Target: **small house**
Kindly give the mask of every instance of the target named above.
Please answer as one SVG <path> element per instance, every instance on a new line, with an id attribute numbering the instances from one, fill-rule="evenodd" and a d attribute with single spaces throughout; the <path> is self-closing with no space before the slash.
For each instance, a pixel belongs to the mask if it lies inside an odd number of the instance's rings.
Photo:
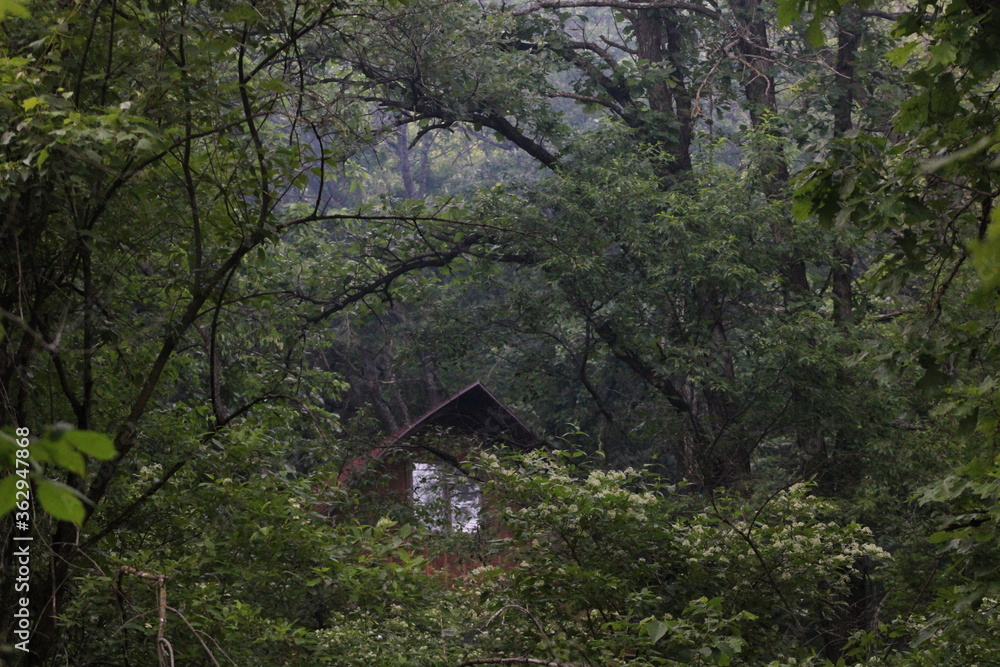
<path id="1" fill-rule="evenodd" d="M 483 504 L 482 481 L 469 475 L 462 465 L 471 452 L 494 446 L 502 446 L 512 450 L 526 451 L 545 445 L 518 417 L 480 382 L 475 382 L 439 404 L 411 423 L 389 436 L 380 447 L 363 457 L 350 461 L 340 475 L 341 486 L 350 486 L 369 466 L 378 466 L 382 477 L 380 492 L 392 494 L 425 510 L 424 515 L 432 517 L 434 525 L 464 532 L 474 532 L 479 526 Z"/>

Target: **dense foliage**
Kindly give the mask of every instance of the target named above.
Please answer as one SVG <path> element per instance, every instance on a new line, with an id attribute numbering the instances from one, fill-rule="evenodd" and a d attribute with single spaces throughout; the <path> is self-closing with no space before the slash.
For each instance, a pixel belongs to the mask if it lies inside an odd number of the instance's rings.
<path id="1" fill-rule="evenodd" d="M 549 0 L 498 3 L 422 0 L 0 1 L 0 660 L 15 664 L 453 665 L 966 665 L 996 662 L 1000 636 L 997 325 L 1000 251 L 999 11 L 982 0 L 925 0 L 904 9 L 881 1 Z M 476 379 L 485 382 L 550 443 L 536 452 L 487 451 L 468 458 L 464 472 L 485 483 L 486 510 L 476 531 L 441 529 L 432 510 L 383 493 L 379 467 L 354 464 L 420 413 Z"/>

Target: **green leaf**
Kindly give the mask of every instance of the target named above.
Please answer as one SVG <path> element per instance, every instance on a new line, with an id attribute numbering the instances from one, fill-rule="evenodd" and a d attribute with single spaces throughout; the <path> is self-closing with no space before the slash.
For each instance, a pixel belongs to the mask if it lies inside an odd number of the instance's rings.
<path id="1" fill-rule="evenodd" d="M 669 626 L 665 623 L 654 618 L 650 618 L 645 621 L 642 626 L 650 638 L 651 643 L 655 644 L 660 639 L 667 633 Z"/>
<path id="2" fill-rule="evenodd" d="M 797 196 L 793 199 L 792 214 L 795 219 L 802 221 L 807 219 L 812 212 L 813 208 L 813 203 L 809 198 L 802 196 Z"/>
<path id="3" fill-rule="evenodd" d="M 935 45 L 929 50 L 934 61 L 946 65 L 954 62 L 958 54 L 957 46 L 951 42 L 946 41 Z"/>
<path id="4" fill-rule="evenodd" d="M 786 27 L 801 15 L 802 7 L 800 0 L 779 0 L 778 5 L 777 15 L 779 22 L 779 27 Z"/>
<path id="5" fill-rule="evenodd" d="M 31 443 L 31 458 L 35 461 L 42 463 L 51 463 L 55 461 L 54 449 L 56 442 L 48 438 L 42 438 Z"/>
<path id="6" fill-rule="evenodd" d="M 816 16 L 808 23 L 806 30 L 806 37 L 809 44 L 814 48 L 820 48 L 826 43 L 826 37 L 822 29 L 822 22 L 820 16 Z"/>
<path id="7" fill-rule="evenodd" d="M 29 18 L 31 15 L 25 5 L 17 0 L 0 0 L 0 21 L 8 16 L 13 16 L 23 18 Z"/>
<path id="8" fill-rule="evenodd" d="M 931 535 L 928 540 L 932 544 L 940 544 L 948 541 L 954 538 L 953 533 L 945 531 L 940 531 Z"/>
<path id="9" fill-rule="evenodd" d="M 951 72 L 944 72 L 934 80 L 933 87 L 929 90 L 931 111 L 945 119 L 949 119 L 958 111 L 960 102 L 960 94 L 957 88 L 955 79 Z"/>
<path id="10" fill-rule="evenodd" d="M 974 265 L 982 281 L 982 287 L 978 291 L 980 297 L 990 295 L 1000 284 L 1000 208 L 996 208 L 991 211 L 990 222 L 985 237 L 982 241 L 973 241 L 969 246 Z"/>
<path id="11" fill-rule="evenodd" d="M 961 436 L 968 436 L 975 432 L 975 430 L 979 422 L 979 409 L 975 408 L 971 413 L 960 420 L 957 430 L 957 434 Z"/>
<path id="12" fill-rule="evenodd" d="M 55 463 L 63 468 L 72 472 L 78 475 L 84 475 L 86 472 L 86 463 L 82 455 L 77 451 L 68 446 L 62 442 L 55 442 L 51 448 L 50 452 Z"/>
<path id="13" fill-rule="evenodd" d="M 912 41 L 897 48 L 891 50 L 885 54 L 885 58 L 889 61 L 890 64 L 896 67 L 900 67 L 905 64 L 911 54 L 918 44 L 916 41 Z"/>
<path id="14" fill-rule="evenodd" d="M 63 438 L 78 450 L 88 455 L 100 460 L 108 460 L 114 458 L 116 451 L 112 442 L 107 436 L 93 431 L 83 430 L 74 430 L 67 433 Z"/>
<path id="15" fill-rule="evenodd" d="M 77 525 L 82 525 L 86 515 L 83 504 L 77 491 L 66 485 L 50 480 L 38 480 L 37 485 L 37 496 L 44 510 L 53 517 L 62 520 L 71 522 Z"/>
<path id="16" fill-rule="evenodd" d="M 915 384 L 916 389 L 926 396 L 937 396 L 943 391 L 943 387 L 949 383 L 950 379 L 949 375 L 942 371 L 935 365 L 927 368 L 925 373 Z"/>
<path id="17" fill-rule="evenodd" d="M 15 508 L 16 501 L 15 493 L 16 489 L 16 475 L 9 475 L 0 481 L 0 517 L 4 516 Z"/>

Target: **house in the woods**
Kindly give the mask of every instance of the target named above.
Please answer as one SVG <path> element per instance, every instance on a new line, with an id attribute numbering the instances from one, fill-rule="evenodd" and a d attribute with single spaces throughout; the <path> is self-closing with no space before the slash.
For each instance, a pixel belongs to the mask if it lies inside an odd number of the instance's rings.
<path id="1" fill-rule="evenodd" d="M 350 461 L 340 475 L 341 486 L 348 486 L 374 466 L 380 474 L 380 491 L 423 507 L 436 524 L 471 533 L 479 527 L 483 498 L 481 481 L 469 476 L 461 464 L 473 451 L 494 446 L 526 451 L 545 444 L 513 412 L 480 383 L 476 382 L 452 396 L 388 437 L 381 446 L 363 457 Z"/>

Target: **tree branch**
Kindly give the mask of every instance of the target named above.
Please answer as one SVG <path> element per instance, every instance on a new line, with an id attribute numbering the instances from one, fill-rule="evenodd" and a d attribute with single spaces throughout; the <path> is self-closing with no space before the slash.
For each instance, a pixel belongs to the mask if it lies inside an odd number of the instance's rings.
<path id="1" fill-rule="evenodd" d="M 482 658 L 469 660 L 456 665 L 456 667 L 469 667 L 475 665 L 500 664 L 519 664 L 536 665 L 544 667 L 575 667 L 570 663 L 561 663 L 550 661 L 524 657 L 511 657 L 507 658 Z"/>
<path id="2" fill-rule="evenodd" d="M 395 280 L 410 272 L 430 268 L 438 268 L 446 266 L 459 257 L 467 253 L 473 245 L 481 240 L 482 235 L 472 234 L 445 251 L 433 251 L 403 260 L 391 271 L 367 283 L 348 290 L 316 314 L 306 318 L 306 323 L 313 324 L 320 322 L 369 296 L 388 289 Z"/>
<path id="3" fill-rule="evenodd" d="M 575 8 L 602 7 L 631 10 L 646 9 L 668 9 L 685 10 L 704 15 L 717 20 L 721 18 L 721 14 L 717 11 L 694 3 L 668 1 L 630 2 L 626 0 L 539 0 L 531 4 L 520 8 L 510 13 L 516 16 L 524 15 L 543 10 L 550 9 L 558 10 Z"/>

